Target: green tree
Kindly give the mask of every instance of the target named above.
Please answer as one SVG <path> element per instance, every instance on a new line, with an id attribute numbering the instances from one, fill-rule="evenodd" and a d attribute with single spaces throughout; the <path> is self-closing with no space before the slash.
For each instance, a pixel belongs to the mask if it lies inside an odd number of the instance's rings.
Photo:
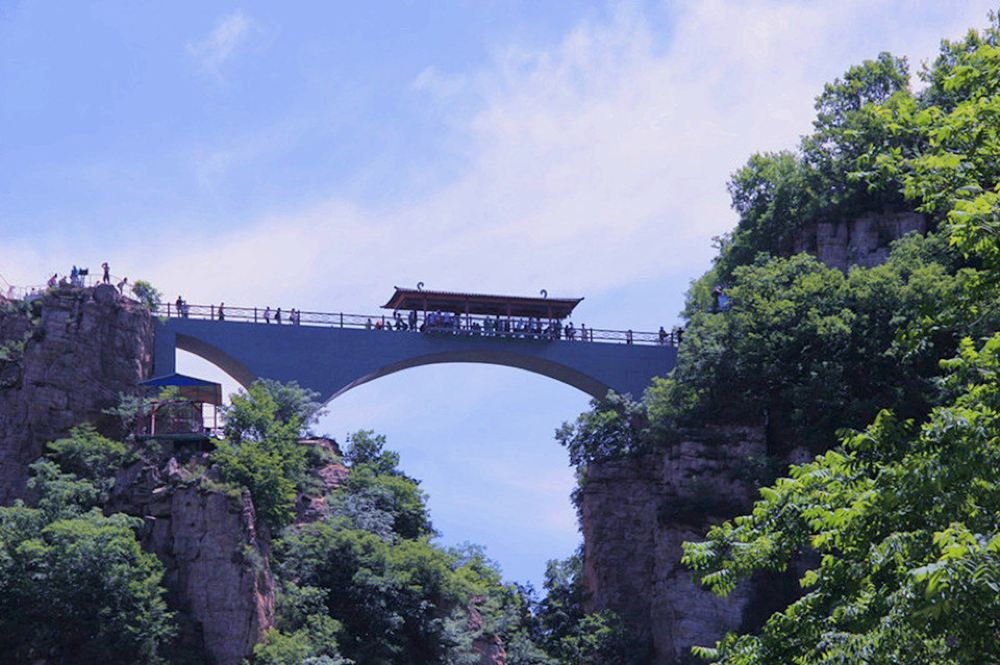
<path id="1" fill-rule="evenodd" d="M 124 443 L 101 436 L 91 425 L 85 424 L 71 429 L 68 437 L 51 442 L 47 445 L 48 455 L 56 461 L 63 471 L 74 474 L 81 478 L 89 480 L 107 490 L 113 485 L 114 473 L 137 458 Z"/>
<path id="2" fill-rule="evenodd" d="M 48 520 L 44 512 L 22 506 L 0 509 L 0 652 L 5 662 L 162 663 L 162 648 L 173 632 L 171 613 L 167 612 L 160 585 L 164 568 L 155 555 L 142 552 L 133 531 L 141 526 L 141 521 L 118 514 L 106 517 L 98 509 L 67 519 Z"/>
<path id="3" fill-rule="evenodd" d="M 385 449 L 386 440 L 384 435 L 376 435 L 372 430 L 361 430 L 351 435 L 348 439 L 347 450 L 344 455 L 344 462 L 353 467 L 363 465 L 368 466 L 376 474 L 388 475 L 401 473 L 398 468 L 399 462 L 399 455 L 394 451 Z"/>
<path id="4" fill-rule="evenodd" d="M 247 391 L 234 395 L 226 412 L 225 440 L 219 443 L 212 455 L 213 462 L 217 464 L 223 480 L 243 486 L 250 491 L 257 513 L 267 525 L 276 530 L 290 524 L 295 516 L 295 502 L 299 487 L 306 481 L 307 467 L 307 452 L 298 442 L 303 426 L 299 418 L 300 411 L 287 396 L 295 392 L 294 387 L 284 387 L 278 393 L 286 397 L 279 401 L 274 398 L 275 384 L 257 381 Z M 307 394 L 299 390 L 298 395 L 304 402 Z"/>
<path id="5" fill-rule="evenodd" d="M 158 310 L 162 299 L 162 294 L 149 282 L 145 280 L 136 280 L 132 287 L 132 292 L 141 303 L 149 310 L 154 311 Z"/>
<path id="6" fill-rule="evenodd" d="M 965 664 L 990 662 L 997 657 L 997 618 L 1000 614 L 1000 445 L 1000 338 L 997 334 L 977 353 L 969 339 L 962 343 L 961 356 L 944 364 L 950 372 L 943 383 L 946 400 L 919 429 L 884 411 L 866 431 L 843 439 L 842 446 L 790 471 L 791 476 L 766 489 L 752 514 L 712 528 L 705 543 L 685 543 L 684 562 L 694 568 L 703 584 L 722 595 L 731 592 L 737 582 L 758 570 L 783 571 L 800 553 L 815 549 L 822 557 L 819 565 L 801 578 L 806 595 L 770 618 L 759 635 L 729 635 L 713 649 L 699 649 L 700 654 L 721 663 L 924 662 Z"/>
<path id="7" fill-rule="evenodd" d="M 555 439 L 567 449 L 571 464 L 580 467 L 609 460 L 647 452 L 649 441 L 646 430 L 647 423 L 645 409 L 628 395 L 620 395 L 610 391 L 605 398 L 591 401 L 591 409 L 583 413 L 572 423 L 565 423 L 556 431 Z"/>

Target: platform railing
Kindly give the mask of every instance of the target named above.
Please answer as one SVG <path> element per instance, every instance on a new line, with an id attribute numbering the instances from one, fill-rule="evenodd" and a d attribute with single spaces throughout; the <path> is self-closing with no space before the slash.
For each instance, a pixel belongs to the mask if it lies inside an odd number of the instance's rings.
<path id="1" fill-rule="evenodd" d="M 560 323 L 558 327 L 545 320 L 519 318 L 461 314 L 435 321 L 434 315 L 418 314 L 416 330 L 410 325 L 409 312 L 400 312 L 399 318 L 389 314 L 368 315 L 337 312 L 294 311 L 282 309 L 279 320 L 277 310 L 268 308 L 185 304 L 179 309 L 175 303 L 164 303 L 153 313 L 162 317 L 233 321 L 263 325 L 308 326 L 317 327 L 365 329 L 381 333 L 417 332 L 422 334 L 491 337 L 524 340 L 609 343 L 673 346 L 677 343 L 671 333 L 662 335 L 658 332 L 607 329 L 576 326 L 570 331 Z"/>

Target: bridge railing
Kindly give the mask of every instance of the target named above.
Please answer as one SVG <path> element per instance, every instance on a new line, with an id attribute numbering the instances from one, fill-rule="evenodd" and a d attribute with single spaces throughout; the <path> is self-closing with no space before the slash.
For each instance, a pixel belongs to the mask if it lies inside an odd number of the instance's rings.
<path id="1" fill-rule="evenodd" d="M 671 334 L 663 336 L 656 332 L 592 328 L 583 326 L 568 330 L 561 324 L 557 327 L 546 322 L 530 321 L 524 319 L 473 315 L 453 315 L 438 322 L 431 317 L 418 316 L 416 328 L 411 327 L 408 317 L 401 313 L 399 318 L 389 314 L 372 315 L 344 313 L 281 310 L 279 319 L 278 310 L 267 308 L 184 304 L 179 310 L 175 303 L 163 303 L 154 313 L 162 317 L 234 321 L 267 325 L 299 325 L 319 327 L 365 329 L 375 332 L 415 332 L 437 335 L 500 337 L 512 339 L 558 341 L 577 341 L 648 345 L 675 345 L 676 341 Z"/>

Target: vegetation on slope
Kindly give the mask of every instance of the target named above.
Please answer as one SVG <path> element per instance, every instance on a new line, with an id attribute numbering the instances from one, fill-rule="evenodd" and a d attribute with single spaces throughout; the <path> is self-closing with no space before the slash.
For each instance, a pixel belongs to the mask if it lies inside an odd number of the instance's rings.
<path id="1" fill-rule="evenodd" d="M 649 390 L 641 403 L 611 395 L 558 434 L 581 465 L 655 449 L 673 427 L 707 421 L 766 423 L 773 445 L 830 449 L 765 489 L 751 514 L 711 528 L 706 542 L 685 544 L 685 560 L 706 587 L 724 595 L 757 570 L 783 571 L 806 552 L 818 552 L 820 564 L 801 578 L 804 596 L 768 619 L 759 634 L 726 636 L 715 648 L 697 648 L 697 654 L 719 663 L 980 663 L 997 661 L 1000 606 L 1000 418 L 1000 83 L 1000 25 L 992 15 L 990 28 L 942 45 L 939 58 L 921 75 L 928 86 L 918 94 L 909 90 L 906 63 L 886 54 L 850 70 L 819 96 L 814 132 L 803 139 L 799 152 L 755 155 L 729 184 L 740 223 L 722 242 L 714 268 L 692 286 L 687 307 L 688 326 L 676 370 Z M 849 219 L 863 212 L 905 209 L 926 213 L 933 226 L 929 236 L 898 241 L 887 264 L 874 268 L 852 268 L 846 276 L 805 256 L 787 256 L 792 233 L 816 221 Z M 711 290 L 724 284 L 731 305 L 722 312 L 712 305 Z"/>
<path id="2" fill-rule="evenodd" d="M 611 613 L 588 615 L 583 611 L 578 566 L 569 571 L 553 562 L 545 584 L 550 595 L 540 604 L 533 601 L 531 589 L 503 583 L 498 569 L 477 547 L 445 548 L 433 543 L 434 532 L 419 483 L 398 469 L 398 455 L 385 449 L 385 438 L 363 431 L 352 436 L 343 460 L 351 466 L 347 481 L 328 497 L 328 515 L 319 522 L 287 528 L 276 545 L 276 568 L 281 584 L 278 625 L 255 650 L 256 662 L 283 665 L 324 658 L 333 663 L 347 662 L 380 664 L 479 663 L 480 651 L 500 638 L 511 665 L 559 665 L 565 663 L 625 663 L 626 632 Z"/>
<path id="3" fill-rule="evenodd" d="M 164 649 L 174 632 L 173 616 L 166 608 L 161 584 L 164 568 L 155 555 L 141 551 L 136 534 L 142 521 L 122 514 L 104 515 L 99 508 L 113 484 L 113 473 L 130 458 L 125 445 L 97 435 L 90 427 L 75 428 L 68 437 L 50 444 L 47 457 L 32 465 L 29 489 L 35 498 L 29 506 L 20 501 L 10 507 L 0 507 L 0 662 L 165 663 Z"/>

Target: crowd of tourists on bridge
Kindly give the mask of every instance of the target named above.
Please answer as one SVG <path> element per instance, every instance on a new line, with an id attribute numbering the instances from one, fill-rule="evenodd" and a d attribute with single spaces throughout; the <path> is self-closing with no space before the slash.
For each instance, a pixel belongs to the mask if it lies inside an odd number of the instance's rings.
<path id="1" fill-rule="evenodd" d="M 412 309 L 405 320 L 397 311 L 389 321 L 378 317 L 374 322 L 370 317 L 366 323 L 366 328 L 375 330 L 402 331 L 411 330 L 428 333 L 460 334 L 527 339 L 557 339 L 593 341 L 593 331 L 584 324 L 578 330 L 571 321 L 565 324 L 558 320 L 551 320 L 543 324 L 543 320 L 535 317 L 520 318 L 493 316 L 471 318 L 450 312 L 427 312 L 422 323 L 418 321 L 418 313 Z"/>
<path id="2" fill-rule="evenodd" d="M 390 320 L 384 317 L 368 318 L 364 327 L 370 330 L 383 331 L 415 331 L 430 333 L 545 340 L 595 341 L 595 331 L 584 324 L 577 327 L 570 321 L 565 323 L 556 319 L 546 321 L 540 318 L 532 317 L 523 318 L 494 316 L 474 317 L 444 311 L 428 312 L 421 323 L 417 311 L 411 310 L 405 318 L 397 311 Z M 669 333 L 661 326 L 655 341 L 662 345 L 674 345 L 681 340 L 682 329 L 676 328 Z M 632 345 L 634 338 L 633 330 L 626 330 L 612 337 L 608 331 L 599 331 L 599 339 L 606 341 L 618 339 Z"/>
<path id="3" fill-rule="evenodd" d="M 439 310 L 425 313 L 422 321 L 417 310 L 411 310 L 404 316 L 398 311 L 391 316 L 368 317 L 363 324 L 366 329 L 376 331 L 413 331 L 432 334 L 443 334 L 542 340 L 595 341 L 595 331 L 597 341 L 617 341 L 633 345 L 636 335 L 632 330 L 618 331 L 597 331 L 582 324 L 578 327 L 571 321 L 563 323 L 560 319 L 547 320 L 535 317 L 472 316 Z M 236 319 L 279 325 L 301 325 L 301 311 L 294 308 L 286 311 L 268 306 L 261 310 L 236 308 Z M 675 346 L 681 342 L 684 329 L 677 327 L 668 333 L 662 325 L 656 334 L 640 334 L 639 342 Z M 227 320 L 227 310 L 224 301 L 198 314 L 221 321 Z M 175 302 L 173 315 L 182 318 L 189 318 L 191 314 L 190 305 L 179 295 Z M 316 313 L 306 323 L 336 325 L 336 321 L 328 318 L 316 319 Z M 362 325 L 356 316 L 347 326 Z M 345 325 L 341 314 L 340 325 Z"/>

